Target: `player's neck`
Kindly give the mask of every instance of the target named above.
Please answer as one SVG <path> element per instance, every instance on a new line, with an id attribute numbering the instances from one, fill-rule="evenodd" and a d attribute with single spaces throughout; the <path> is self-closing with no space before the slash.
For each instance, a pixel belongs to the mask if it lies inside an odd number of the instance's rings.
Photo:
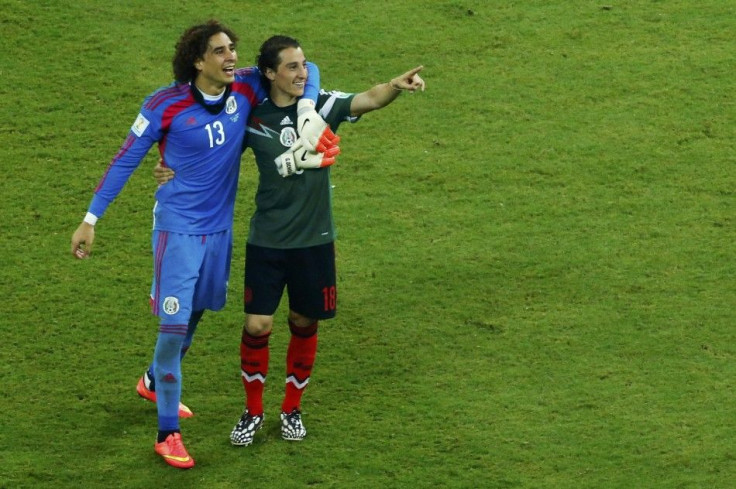
<path id="1" fill-rule="evenodd" d="M 272 89 L 270 92 L 270 98 L 273 104 L 278 107 L 286 107 L 295 104 L 297 101 L 297 97 L 294 96 L 280 90 Z"/>
<path id="2" fill-rule="evenodd" d="M 198 78 L 194 82 L 195 86 L 202 94 L 216 97 L 222 95 L 226 89 L 225 85 L 214 84 L 210 83 L 206 83 Z"/>

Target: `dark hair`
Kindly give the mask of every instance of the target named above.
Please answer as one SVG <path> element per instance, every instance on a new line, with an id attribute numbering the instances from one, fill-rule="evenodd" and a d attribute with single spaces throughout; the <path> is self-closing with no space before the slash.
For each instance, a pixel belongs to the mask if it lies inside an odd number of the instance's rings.
<path id="1" fill-rule="evenodd" d="M 270 80 L 265 75 L 267 68 L 276 71 L 281 61 L 280 52 L 287 48 L 301 48 L 297 39 L 282 35 L 276 35 L 267 39 L 260 47 L 258 56 L 256 58 L 256 63 L 261 73 L 262 82 L 267 89 L 270 89 Z"/>
<path id="2" fill-rule="evenodd" d="M 194 66 L 194 64 L 197 60 L 202 59 L 207 51 L 209 39 L 214 35 L 221 33 L 225 33 L 235 44 L 238 40 L 237 35 L 223 24 L 216 20 L 212 19 L 205 23 L 193 26 L 186 30 L 181 36 L 177 42 L 175 50 L 175 54 L 172 61 L 174 76 L 177 81 L 183 83 L 189 82 L 195 79 L 198 72 Z"/>

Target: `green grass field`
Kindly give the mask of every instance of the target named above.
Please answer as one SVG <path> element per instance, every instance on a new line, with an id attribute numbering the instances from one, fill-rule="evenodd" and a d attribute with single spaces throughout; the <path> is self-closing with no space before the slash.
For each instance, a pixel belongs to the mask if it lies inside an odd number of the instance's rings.
<path id="1" fill-rule="evenodd" d="M 0 55 L 0 166 L 0 222 L 3 308 L 0 317 L 0 488 L 120 487 L 133 488 L 733 488 L 736 477 L 735 187 L 736 111 L 734 106 L 736 6 L 724 0 L 636 0 L 625 2 L 368 1 L 270 2 L 0 0 L 3 49 Z M 333 172 L 338 239 L 339 314 L 321 328 L 319 355 L 303 407 L 309 437 L 298 445 L 280 440 L 277 418 L 283 387 L 283 363 L 288 335 L 282 306 L 272 338 L 272 365 L 266 389 L 266 425 L 253 446 L 234 449 L 227 438 L 244 404 L 238 354 L 242 315 L 243 249 L 256 176 L 251 154 L 246 153 L 236 216 L 236 245 L 229 303 L 223 312 L 206 314 L 184 365 L 184 400 L 197 414 L 181 426 L 197 467 L 187 472 L 168 467 L 153 453 L 156 408 L 135 395 L 135 383 L 152 356 L 158 325 L 148 312 L 153 154 L 146 160 L 98 225 L 93 259 L 79 262 L 69 255 L 70 237 L 86 210 L 94 186 L 125 137 L 145 95 L 170 81 L 172 48 L 182 29 L 214 15 L 241 35 L 239 66 L 251 65 L 260 42 L 276 32 L 296 36 L 321 70 L 323 87 L 358 92 L 423 63 L 427 92 L 402 96 L 393 105 L 341 130 L 342 153 Z"/>

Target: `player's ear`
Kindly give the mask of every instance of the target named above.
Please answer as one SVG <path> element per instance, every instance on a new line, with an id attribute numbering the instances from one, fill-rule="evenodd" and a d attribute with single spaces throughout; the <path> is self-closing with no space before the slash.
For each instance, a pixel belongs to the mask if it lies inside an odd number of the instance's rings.
<path id="1" fill-rule="evenodd" d="M 201 59 L 197 59 L 196 61 L 195 59 L 194 65 L 195 69 L 199 71 L 202 71 L 204 61 Z"/>
<path id="2" fill-rule="evenodd" d="M 276 76 L 276 72 L 272 69 L 270 68 L 266 68 L 265 72 L 265 76 L 271 81 L 274 81 Z"/>

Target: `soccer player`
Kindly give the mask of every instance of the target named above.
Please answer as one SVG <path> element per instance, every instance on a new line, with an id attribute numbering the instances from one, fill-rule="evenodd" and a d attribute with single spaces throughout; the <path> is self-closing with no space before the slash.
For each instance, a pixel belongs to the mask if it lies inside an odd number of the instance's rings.
<path id="1" fill-rule="evenodd" d="M 181 361 L 205 309 L 218 310 L 224 306 L 231 258 L 233 211 L 246 123 L 251 110 L 266 94 L 257 68 L 237 69 L 236 34 L 216 20 L 187 28 L 178 41 L 173 59 L 174 83 L 156 91 L 146 98 L 126 140 L 100 180 L 83 221 L 71 237 L 71 252 L 78 258 L 87 258 L 92 250 L 96 224 L 152 146 L 157 143 L 162 158 L 177 174 L 177 180 L 156 190 L 152 241 L 154 269 L 151 291 L 151 311 L 159 317 L 160 325 L 151 368 L 138 392 L 157 403 L 158 434 L 154 449 L 169 464 L 178 468 L 190 468 L 195 464 L 181 440 L 179 416 L 192 414 L 180 401 L 182 380 Z M 309 134 L 313 146 L 328 144 L 326 125 L 313 109 L 320 83 L 318 69 L 311 64 L 309 81 L 304 88 L 305 100 L 300 100 L 299 126 Z"/>
<path id="2" fill-rule="evenodd" d="M 291 335 L 286 356 L 286 382 L 280 417 L 282 439 L 300 441 L 307 435 L 301 416 L 301 399 L 310 378 L 316 355 L 319 321 L 336 317 L 337 293 L 334 241 L 336 237 L 331 205 L 330 160 L 319 168 L 305 167 L 301 164 L 306 153 L 301 146 L 295 126 L 297 103 L 309 78 L 304 54 L 297 40 L 284 36 L 275 36 L 262 43 L 257 64 L 269 89 L 269 97 L 253 109 L 247 128 L 246 143 L 254 152 L 259 172 L 259 184 L 255 198 L 256 208 L 251 220 L 246 250 L 245 273 L 245 322 L 241 340 L 241 370 L 246 399 L 245 411 L 231 433 L 231 444 L 240 446 L 251 445 L 256 431 L 261 428 L 264 420 L 263 389 L 269 367 L 269 340 L 277 308 L 286 287 L 289 302 L 288 325 Z M 419 74 L 421 66 L 361 93 L 321 92 L 317 104 L 317 110 L 334 132 L 343 121 L 355 122 L 362 114 L 387 106 L 405 90 L 424 90 L 425 84 Z M 290 172 L 289 161 L 295 161 L 296 171 Z"/>
<path id="3" fill-rule="evenodd" d="M 244 413 L 231 432 L 231 444 L 241 446 L 250 445 L 264 421 L 263 390 L 269 367 L 269 340 L 277 308 L 286 287 L 289 300 L 288 324 L 291 335 L 286 357 L 286 386 L 280 414 L 282 439 L 300 441 L 307 435 L 301 416 L 301 399 L 310 378 L 317 350 L 318 322 L 336 316 L 337 296 L 334 242 L 336 236 L 331 205 L 330 165 L 335 161 L 327 151 L 321 159 L 302 147 L 302 136 L 295 126 L 297 115 L 297 101 L 311 77 L 303 51 L 296 40 L 285 36 L 273 36 L 261 46 L 257 63 L 270 96 L 253 109 L 248 125 L 246 143 L 254 152 L 259 172 L 259 184 L 255 198 L 256 210 L 251 219 L 246 251 L 245 274 L 245 322 L 241 338 L 241 368 L 246 400 Z M 362 93 L 321 92 L 317 104 L 319 113 L 335 131 L 343 121 L 355 122 L 362 114 L 387 106 L 404 91 L 424 90 L 425 84 L 419 74 L 420 66 Z M 169 170 L 159 169 L 154 172 L 160 184 L 173 177 Z"/>

